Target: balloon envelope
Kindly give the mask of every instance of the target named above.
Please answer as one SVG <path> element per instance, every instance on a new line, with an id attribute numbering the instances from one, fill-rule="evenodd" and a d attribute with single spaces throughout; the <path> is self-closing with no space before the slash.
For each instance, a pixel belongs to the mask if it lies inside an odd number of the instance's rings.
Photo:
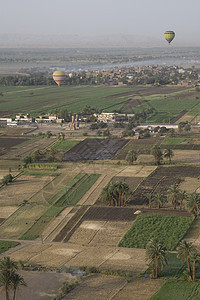
<path id="1" fill-rule="evenodd" d="M 166 31 L 164 34 L 165 39 L 167 40 L 170 45 L 170 42 L 174 39 L 175 35 L 174 31 Z"/>
<path id="2" fill-rule="evenodd" d="M 62 85 L 60 84 L 63 83 L 64 80 L 66 75 L 65 74 L 63 71 L 55 71 L 53 74 L 53 78 L 54 80 L 57 84 L 58 86 Z"/>

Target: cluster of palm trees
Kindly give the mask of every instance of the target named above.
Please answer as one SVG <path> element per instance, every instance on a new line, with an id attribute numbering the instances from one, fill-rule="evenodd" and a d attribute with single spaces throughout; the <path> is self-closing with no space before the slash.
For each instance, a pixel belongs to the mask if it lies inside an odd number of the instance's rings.
<path id="1" fill-rule="evenodd" d="M 19 274 L 17 272 L 18 267 L 16 262 L 10 259 L 10 257 L 5 257 L 1 260 L 0 261 L 0 285 L 4 287 L 6 295 L 6 300 L 10 300 L 11 293 L 12 291 L 12 300 L 15 300 L 16 298 L 16 293 L 19 286 L 26 286 L 26 284 L 23 277 Z"/>
<path id="2" fill-rule="evenodd" d="M 151 149 L 151 153 L 154 157 L 156 166 L 157 165 L 160 165 L 162 160 L 163 160 L 163 158 L 169 159 L 168 160 L 171 165 L 172 159 L 172 158 L 174 155 L 174 154 L 171 148 L 164 149 L 163 153 L 159 145 L 154 145 Z"/>
<path id="3" fill-rule="evenodd" d="M 131 194 L 131 192 L 128 185 L 124 182 L 120 181 L 116 181 L 116 182 L 111 181 L 105 188 L 103 188 L 100 196 L 100 200 L 112 206 L 125 206 L 128 199 Z"/>
<path id="4" fill-rule="evenodd" d="M 178 188 L 177 185 L 174 185 L 170 186 L 167 192 L 167 197 L 166 197 L 160 193 L 148 193 L 146 196 L 148 200 L 149 206 L 151 209 L 153 205 L 159 208 L 163 207 L 163 205 L 167 202 L 171 202 L 171 205 L 172 203 L 174 209 L 176 209 L 178 205 L 179 206 L 181 210 L 183 206 L 183 202 L 186 201 L 186 206 L 189 211 L 193 213 L 194 216 L 197 216 L 200 211 L 200 196 L 198 193 L 194 192 L 190 194 L 186 193 L 186 191 Z"/>
<path id="5" fill-rule="evenodd" d="M 168 263 L 167 258 L 167 253 L 166 249 L 161 242 L 156 239 L 151 239 L 148 243 L 146 247 L 146 260 L 148 261 L 148 265 L 151 270 L 151 278 L 153 279 L 157 279 L 159 271 L 163 269 Z M 192 244 L 191 242 L 187 242 L 183 240 L 183 242 L 182 240 L 177 248 L 177 257 L 181 259 L 182 262 L 187 264 L 187 269 L 186 271 L 188 278 L 189 281 L 195 281 L 196 277 L 196 268 L 197 264 L 200 265 L 200 255 Z"/>
<path id="6" fill-rule="evenodd" d="M 164 158 L 168 159 L 169 163 L 170 165 L 172 161 L 172 157 L 174 156 L 172 149 L 168 148 L 164 149 L 164 151 L 163 152 L 159 145 L 154 145 L 151 149 L 151 153 L 154 157 L 155 163 L 156 165 L 160 165 L 162 160 Z M 126 156 L 125 160 L 131 165 L 136 161 L 138 157 L 138 153 L 134 150 L 129 150 Z"/>

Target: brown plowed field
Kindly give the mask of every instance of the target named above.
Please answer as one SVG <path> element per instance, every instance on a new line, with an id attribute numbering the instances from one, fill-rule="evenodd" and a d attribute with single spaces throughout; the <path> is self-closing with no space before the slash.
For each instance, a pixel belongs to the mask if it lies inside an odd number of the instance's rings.
<path id="1" fill-rule="evenodd" d="M 64 161 L 75 161 L 94 160 L 107 160 L 112 159 L 116 152 L 120 150 L 128 141 L 129 140 L 111 139 L 84 139 L 86 140 L 82 141 L 76 145 L 65 154 Z"/>
<path id="2" fill-rule="evenodd" d="M 92 206 L 94 207 L 90 207 L 83 217 L 82 220 L 83 221 L 87 220 L 90 221 L 133 221 L 136 217 L 137 216 L 133 213 L 137 210 L 132 208 L 116 207 L 98 207 Z"/>
<path id="3" fill-rule="evenodd" d="M 129 187 L 132 192 L 134 191 L 143 180 L 145 178 L 141 177 L 129 177 L 117 176 L 113 178 L 112 177 L 112 181 L 121 181 L 126 183 Z"/>
<path id="4" fill-rule="evenodd" d="M 143 181 L 136 190 L 133 194 L 132 198 L 130 202 L 131 205 L 142 205 L 147 203 L 147 199 L 146 197 L 147 193 L 161 193 L 165 195 L 166 195 L 167 191 L 171 185 L 178 184 L 179 184 L 183 181 L 185 177 L 189 177 L 196 178 L 200 175 L 200 166 L 186 165 L 188 166 L 174 166 L 166 167 L 160 166 L 145 179 Z"/>
<path id="5" fill-rule="evenodd" d="M 14 147 L 20 144 L 29 140 L 28 138 L 11 137 L 10 137 L 0 137 L 0 148 L 6 148 L 6 149 Z"/>
<path id="6" fill-rule="evenodd" d="M 129 283 L 127 283 L 126 279 L 118 277 L 110 276 L 94 275 L 84 279 L 80 284 L 65 297 L 62 299 L 75 300 L 106 300 L 110 299 L 115 300 L 149 300 L 151 296 L 158 291 L 162 284 L 162 281 L 158 280 L 152 280 L 148 278 L 140 278 L 134 279 Z"/>
<path id="7" fill-rule="evenodd" d="M 88 208 L 85 205 L 77 210 L 76 206 L 75 208 L 73 209 L 78 211 L 72 216 L 72 217 L 69 221 L 63 228 L 55 238 L 54 241 L 59 242 L 63 241 L 64 239 L 64 242 L 67 242 L 73 233 L 79 225 L 79 221 L 82 217 Z"/>
<path id="8" fill-rule="evenodd" d="M 162 143 L 163 139 L 161 138 L 148 138 L 146 139 L 134 139 L 129 141 L 121 150 L 117 152 L 114 158 L 114 159 L 119 160 L 123 160 L 125 159 L 128 152 L 128 151 L 133 150 L 137 151 L 137 153 L 142 154 L 150 154 L 150 150 L 153 145 L 159 145 Z"/>

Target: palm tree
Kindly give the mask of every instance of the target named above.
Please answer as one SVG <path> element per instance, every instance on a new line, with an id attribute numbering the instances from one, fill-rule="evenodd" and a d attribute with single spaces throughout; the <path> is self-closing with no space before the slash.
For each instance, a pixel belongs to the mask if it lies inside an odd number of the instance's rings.
<path id="1" fill-rule="evenodd" d="M 161 193 L 156 193 L 154 196 L 154 200 L 157 205 L 157 208 L 160 209 L 163 205 L 165 201 L 165 199 Z"/>
<path id="2" fill-rule="evenodd" d="M 199 263 L 200 263 L 200 254 L 196 252 L 195 252 L 191 254 L 190 259 L 190 260 L 192 264 L 192 280 L 195 281 L 196 269 L 196 264 Z"/>
<path id="3" fill-rule="evenodd" d="M 125 160 L 131 165 L 137 160 L 138 155 L 136 151 L 134 150 L 129 150 L 126 156 Z"/>
<path id="4" fill-rule="evenodd" d="M 20 275 L 16 273 L 14 273 L 12 277 L 12 281 L 13 293 L 13 300 L 15 300 L 17 288 L 20 286 L 27 286 L 26 282 L 25 282 L 23 277 Z"/>
<path id="5" fill-rule="evenodd" d="M 185 262 L 186 260 L 189 277 L 190 282 L 192 279 L 190 263 L 190 255 L 194 252 L 194 248 L 191 242 L 187 242 L 185 240 L 181 241 L 177 249 L 178 251 L 177 257 L 181 259 L 182 262 Z"/>
<path id="6" fill-rule="evenodd" d="M 161 161 L 163 157 L 163 155 L 161 149 L 158 145 L 154 145 L 151 149 L 151 153 L 154 157 L 156 166 L 157 165 L 160 165 Z"/>
<path id="7" fill-rule="evenodd" d="M 192 212 L 194 216 L 197 216 L 197 214 L 200 210 L 200 198 L 199 194 L 198 194 L 194 192 L 195 193 L 191 193 L 188 197 L 187 202 L 187 208 Z"/>
<path id="8" fill-rule="evenodd" d="M 152 193 L 148 193 L 146 196 L 148 200 L 149 204 L 149 208 L 151 208 L 152 203 L 154 199 L 154 195 Z"/>
<path id="9" fill-rule="evenodd" d="M 197 216 L 197 214 L 200 210 L 200 198 L 199 194 L 198 194 L 194 192 L 192 193 L 188 196 L 187 203 L 187 208 L 195 215 L 193 216 Z"/>
<path id="10" fill-rule="evenodd" d="M 157 279 L 159 270 L 164 268 L 163 267 L 167 264 L 166 251 L 167 250 L 163 247 L 162 243 L 155 239 L 151 239 L 148 243 L 146 247 L 146 260 L 150 261 L 149 262 L 149 266 L 152 270 L 152 273 L 151 278 L 156 279 Z"/>
<path id="11" fill-rule="evenodd" d="M 180 210 L 181 210 L 183 203 L 183 201 L 187 199 L 188 197 L 188 195 L 185 190 L 180 190 L 179 188 L 178 199 L 180 202 L 179 201 L 180 205 Z"/>
<path id="12" fill-rule="evenodd" d="M 178 203 L 179 197 L 179 190 L 176 185 L 172 185 L 172 187 L 171 185 L 167 192 L 167 199 L 171 201 L 173 206 L 174 206 L 174 208 L 175 210 Z"/>
<path id="13" fill-rule="evenodd" d="M 12 287 L 12 277 L 15 272 L 16 269 L 17 271 L 17 263 L 14 261 L 9 258 L 11 257 L 4 257 L 0 262 L 0 281 L 1 285 L 5 288 L 6 294 L 6 300 L 9 300 L 9 294 L 10 290 Z"/>
<path id="14" fill-rule="evenodd" d="M 171 160 L 174 155 L 173 151 L 171 150 L 173 149 L 168 148 L 164 150 L 164 155 L 163 153 L 164 158 L 165 158 L 169 159 L 169 163 L 171 164 Z"/>
<path id="15" fill-rule="evenodd" d="M 125 206 L 126 202 L 127 201 L 130 194 L 131 193 L 129 188 L 128 186 L 125 182 L 119 181 L 113 182 L 111 181 L 102 191 L 100 197 L 101 200 L 104 201 L 108 202 L 110 205 L 117 206 Z"/>

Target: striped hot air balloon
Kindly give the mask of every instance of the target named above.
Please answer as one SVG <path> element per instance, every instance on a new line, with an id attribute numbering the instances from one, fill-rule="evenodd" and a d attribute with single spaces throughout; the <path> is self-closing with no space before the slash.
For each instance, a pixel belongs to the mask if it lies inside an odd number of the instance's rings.
<path id="1" fill-rule="evenodd" d="M 64 80 L 66 75 L 65 74 L 63 71 L 55 71 L 53 74 L 53 78 L 54 80 L 57 84 L 58 86 L 62 85 L 60 84 L 63 83 Z"/>
<path id="2" fill-rule="evenodd" d="M 175 35 L 174 31 L 166 31 L 164 34 L 164 38 L 166 39 L 169 44 L 170 44 L 173 39 L 174 39 Z"/>

